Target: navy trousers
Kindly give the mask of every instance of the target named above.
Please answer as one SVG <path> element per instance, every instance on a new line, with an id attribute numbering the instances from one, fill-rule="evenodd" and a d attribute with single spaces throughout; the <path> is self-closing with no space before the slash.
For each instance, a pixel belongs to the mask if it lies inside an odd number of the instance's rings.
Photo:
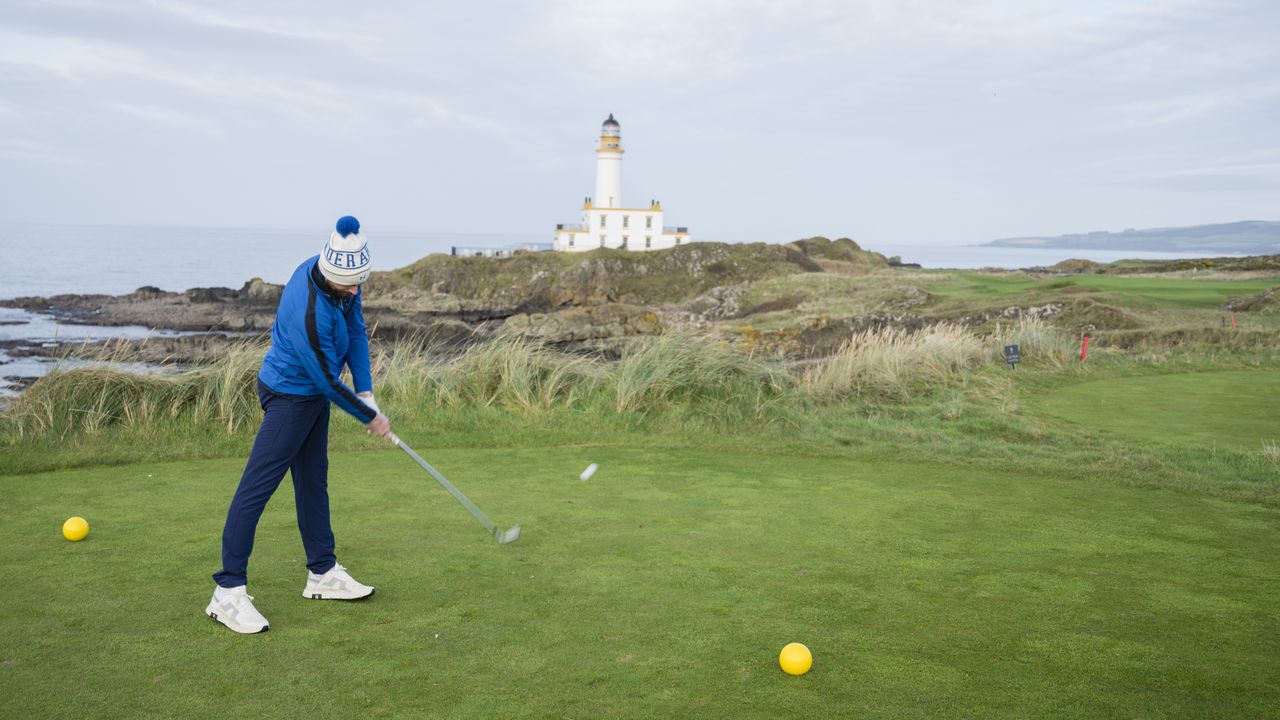
<path id="1" fill-rule="evenodd" d="M 292 474 L 298 524 L 310 571 L 321 575 L 335 565 L 335 542 L 330 523 L 327 484 L 327 444 L 330 404 L 325 396 L 301 396 L 276 393 L 259 380 L 257 387 L 264 418 L 255 440 L 249 459 L 228 511 L 222 538 L 222 570 L 212 576 L 218 585 L 228 588 L 246 584 L 248 562 L 252 551 L 257 524 L 269 500 L 278 487 L 286 471 Z"/>

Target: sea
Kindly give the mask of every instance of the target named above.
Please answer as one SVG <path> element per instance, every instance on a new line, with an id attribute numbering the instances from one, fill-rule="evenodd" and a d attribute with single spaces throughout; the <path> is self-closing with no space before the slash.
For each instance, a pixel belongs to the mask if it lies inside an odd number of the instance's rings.
<path id="1" fill-rule="evenodd" d="M 147 285 L 174 292 L 196 287 L 240 287 L 253 276 L 275 283 L 284 283 L 299 263 L 322 248 L 328 234 L 311 229 L 279 229 L 247 230 L 236 228 L 36 224 L 7 224 L 0 233 L 0 256 L 10 260 L 9 271 L 0 287 L 0 299 L 65 294 L 125 294 Z M 59 323 L 47 315 L 0 307 L 0 340 L 49 348 L 49 357 L 12 357 L 0 346 L 0 397 L 14 395 L 24 383 L 49 371 L 58 347 L 66 343 L 123 337 L 132 338 L 178 334 L 139 326 L 103 327 Z M 865 242 L 862 247 L 929 268 L 1022 268 L 1050 265 L 1070 257 L 1106 262 L 1132 258 L 1162 259 L 1203 256 L 1193 253 L 884 244 Z M 507 248 L 550 243 L 550 234 L 476 234 L 396 231 L 368 233 L 369 246 L 375 269 L 399 269 L 431 253 L 450 253 L 452 249 Z"/>

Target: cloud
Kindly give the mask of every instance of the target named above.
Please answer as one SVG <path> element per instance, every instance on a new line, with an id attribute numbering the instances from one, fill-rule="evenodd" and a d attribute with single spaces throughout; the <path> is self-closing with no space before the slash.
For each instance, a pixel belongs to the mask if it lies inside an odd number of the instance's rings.
<path id="1" fill-rule="evenodd" d="M 1223 158 L 1224 162 L 1192 164 L 1177 168 L 1136 173 L 1119 177 L 1116 183 L 1183 192 L 1248 192 L 1263 191 L 1280 188 L 1280 149 L 1272 149 L 1245 157 Z"/>
<path id="2" fill-rule="evenodd" d="M 15 160 L 35 161 L 42 164 L 73 165 L 78 163 L 77 159 L 51 144 L 34 140 L 6 137 L 0 137 L 0 156 Z"/>
<path id="3" fill-rule="evenodd" d="M 1161 177 L 1150 177 L 1135 185 L 1161 190 L 1168 190 L 1185 193 L 1219 193 L 1264 192 L 1280 188 L 1280 182 L 1276 178 L 1249 174 L 1174 174 Z"/>
<path id="4" fill-rule="evenodd" d="M 350 33 L 337 33 L 303 27 L 307 17 L 274 18 L 248 15 L 243 12 L 236 16 L 226 14 L 225 9 L 214 11 L 202 6 L 168 0 L 152 0 L 150 5 L 194 25 L 231 30 L 239 34 L 245 33 L 266 35 L 274 38 L 332 43 L 340 43 L 359 48 L 368 39 L 355 36 L 360 42 L 352 43 L 353 37 Z"/>
<path id="5" fill-rule="evenodd" d="M 185 4 L 169 2 L 139 2 L 124 1 L 103 3 L 21 2 L 0 4 L 0 22 L 12 32 L 38 36 L 72 38 L 87 42 L 109 43 L 137 49 L 178 50 L 185 52 L 231 52 L 283 56 L 325 43 L 330 38 L 325 33 L 302 30 L 306 17 L 295 18 L 287 31 L 266 21 L 232 17 Z"/>
<path id="6" fill-rule="evenodd" d="M 174 188 L 200 186 L 296 224 L 318 198 L 363 194 L 407 228 L 423 217 L 453 228 L 501 222 L 528 232 L 573 210 L 591 171 L 590 137 L 606 112 L 617 112 L 628 132 L 627 183 L 666 200 L 676 218 L 721 237 L 766 240 L 840 228 L 897 228 L 919 238 L 979 231 L 996 206 L 1030 233 L 1041 220 L 1054 228 L 1105 226 L 1104 218 L 1220 207 L 1232 191 L 1237 208 L 1260 202 L 1278 176 L 1267 150 L 1280 146 L 1280 48 L 1269 29 L 1280 26 L 1280 4 L 1259 0 L 976 0 L 775 0 L 562 0 L 457 4 L 394 0 L 358 6 L 334 0 L 282 4 L 234 0 L 141 0 L 11 3 L 0 4 L 0 150 L 15 172 L 47 174 L 50 186 L 83 184 L 102 196 L 84 200 L 83 221 L 133 216 L 163 208 L 178 222 L 196 222 L 204 206 Z M 361 164 L 361 184 L 336 184 L 323 171 L 335 153 Z M 0 211 L 42 214 L 34 190 Z M 106 182 L 125 153 L 137 169 L 125 182 Z M 760 198 L 779 211 L 746 216 L 735 209 Z M 271 172 L 250 182 L 241 171 L 246 161 Z M 428 214 L 410 200 L 426 194 L 440 204 Z M 508 198 L 500 218 L 483 198 Z M 545 206 L 556 195 L 566 197 L 564 208 Z"/>

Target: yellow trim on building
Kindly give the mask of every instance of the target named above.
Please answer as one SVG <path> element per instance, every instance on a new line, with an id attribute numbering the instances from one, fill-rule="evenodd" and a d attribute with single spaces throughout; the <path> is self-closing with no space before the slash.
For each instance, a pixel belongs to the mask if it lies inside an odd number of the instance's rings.
<path id="1" fill-rule="evenodd" d="M 594 207 L 593 210 L 604 212 L 628 212 L 649 213 L 660 212 L 660 208 L 614 208 Z"/>

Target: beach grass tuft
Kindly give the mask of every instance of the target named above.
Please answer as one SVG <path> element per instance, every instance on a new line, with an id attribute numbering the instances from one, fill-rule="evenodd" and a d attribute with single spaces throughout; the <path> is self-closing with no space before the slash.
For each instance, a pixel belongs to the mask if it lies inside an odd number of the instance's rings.
<path id="1" fill-rule="evenodd" d="M 982 340 L 960 326 L 941 324 L 926 329 L 911 331 L 899 328 L 874 328 L 852 335 L 833 356 L 806 369 L 800 376 L 800 385 L 808 395 L 821 402 L 835 402 L 857 397 L 894 401 L 907 401 L 931 389 L 944 385 L 960 382 L 964 371 L 990 358 Z"/>

